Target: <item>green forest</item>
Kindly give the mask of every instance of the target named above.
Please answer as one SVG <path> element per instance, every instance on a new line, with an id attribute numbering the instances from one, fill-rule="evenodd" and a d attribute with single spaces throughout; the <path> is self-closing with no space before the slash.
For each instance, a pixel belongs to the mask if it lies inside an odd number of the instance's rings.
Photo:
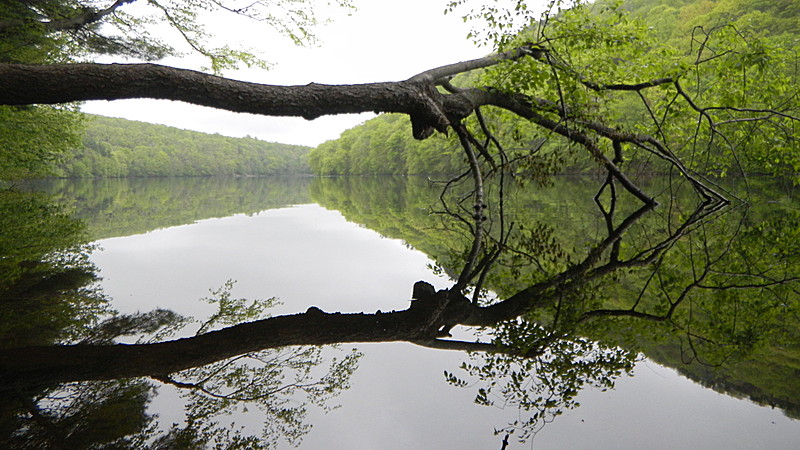
<path id="1" fill-rule="evenodd" d="M 800 3 L 792 0 L 624 0 L 599 0 L 592 5 L 585 27 L 601 29 L 603 16 L 620 5 L 621 14 L 611 26 L 620 26 L 619 39 L 646 39 L 638 59 L 652 58 L 681 71 L 695 63 L 696 52 L 704 45 L 717 45 L 711 52 L 741 53 L 735 62 L 706 74 L 705 85 L 729 84 L 728 98 L 717 99 L 722 103 L 726 101 L 753 100 L 756 96 L 747 90 L 755 84 L 752 80 L 764 75 L 766 70 L 794 71 L 794 67 L 780 68 L 778 55 L 796 54 L 800 29 Z M 309 163 L 313 173 L 329 175 L 356 174 L 422 174 L 461 173 L 467 161 L 456 138 L 438 134 L 421 142 L 412 138 L 410 121 L 403 115 L 383 114 L 343 133 L 340 138 L 321 144 L 309 153 Z M 518 173 L 586 173 L 597 167 L 584 159 L 579 160 L 564 143 L 551 133 L 535 129 L 518 117 L 486 107 L 483 112 L 494 135 L 502 142 L 514 143 L 505 148 Z M 736 168 L 729 161 L 708 166 L 712 172 L 778 173 L 792 177 L 800 168 L 796 143 L 783 137 L 784 131 L 776 128 L 773 135 L 764 137 L 780 152 L 763 153 L 749 150 L 736 154 Z M 591 105 L 610 124 L 621 122 L 635 128 L 637 120 L 650 113 L 629 99 Z M 627 156 L 629 162 L 648 168 L 648 155 L 630 152 Z M 608 58 L 610 64 L 622 65 L 624 55 L 599 55 L 601 61 Z M 453 81 L 473 86 L 478 75 L 470 74 Z M 781 83 L 774 93 L 786 89 L 787 100 L 798 93 L 788 85 Z M 742 47 L 725 49 L 723 40 L 740 39 Z M 745 148 L 749 138 L 742 136 L 741 141 L 724 144 Z M 708 39 L 714 31 L 725 35 L 717 43 Z M 752 74 L 746 69 L 751 64 L 764 65 Z M 599 74 L 621 68 L 591 68 Z M 718 144 L 718 155 L 726 154 L 722 144 Z M 689 135 L 693 130 L 681 130 L 682 135 Z M 572 42 L 581 51 L 580 43 Z"/>
<path id="2" fill-rule="evenodd" d="M 306 160 L 309 147 L 266 142 L 253 138 L 237 138 L 208 134 L 134 121 L 97 116 L 88 116 L 82 146 L 66 152 L 54 171 L 54 176 L 72 178 L 101 177 L 123 177 L 245 175 L 301 174 L 309 172 Z"/>

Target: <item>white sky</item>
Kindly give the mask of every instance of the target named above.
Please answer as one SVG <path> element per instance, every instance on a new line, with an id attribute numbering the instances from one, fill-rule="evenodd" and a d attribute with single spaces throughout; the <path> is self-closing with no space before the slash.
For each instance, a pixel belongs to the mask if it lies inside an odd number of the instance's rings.
<path id="1" fill-rule="evenodd" d="M 259 49 L 265 59 L 275 64 L 271 70 L 248 70 L 226 73 L 227 77 L 268 84 L 306 84 L 311 82 L 341 84 L 402 80 L 422 71 L 442 65 L 479 57 L 489 52 L 488 48 L 479 48 L 466 39 L 471 24 L 465 24 L 460 14 L 443 14 L 448 0 L 354 0 L 357 10 L 349 17 L 339 13 L 331 23 L 316 29 L 320 44 L 312 49 L 294 46 L 290 40 L 259 28 L 253 23 L 246 24 L 214 18 L 207 30 L 231 45 L 240 42 L 251 48 Z M 337 138 L 341 132 L 371 118 L 371 114 L 328 116 L 309 121 L 299 118 L 277 118 L 234 113 L 176 102 L 150 100 L 88 101 L 82 109 L 89 113 L 168 125 L 186 129 L 238 137 L 249 135 L 267 141 L 314 146 L 324 141 Z M 202 64 L 189 59 L 167 59 L 158 63 L 196 69 Z"/>

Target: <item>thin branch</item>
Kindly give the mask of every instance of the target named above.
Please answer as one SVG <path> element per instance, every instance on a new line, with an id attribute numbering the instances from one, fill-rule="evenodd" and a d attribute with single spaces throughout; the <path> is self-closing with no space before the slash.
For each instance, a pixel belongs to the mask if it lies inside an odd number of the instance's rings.
<path id="1" fill-rule="evenodd" d="M 593 90 L 598 91 L 610 90 L 619 91 L 634 91 L 638 92 L 646 89 L 672 83 L 676 80 L 670 76 L 666 78 L 660 78 L 645 82 L 633 84 L 600 84 L 585 80 L 581 80 L 581 83 L 585 86 Z"/>
<path id="2" fill-rule="evenodd" d="M 529 358 L 540 356 L 544 352 L 538 348 L 528 351 L 522 351 L 509 347 L 505 347 L 490 343 L 473 342 L 439 339 L 431 339 L 427 340 L 416 340 L 411 343 L 428 348 L 443 350 L 450 350 L 471 352 L 494 353 L 506 354 L 514 356 Z"/>
<path id="3" fill-rule="evenodd" d="M 494 66 L 503 62 L 508 61 L 516 60 L 526 56 L 532 56 L 539 58 L 546 50 L 534 44 L 529 44 L 504 52 L 495 54 L 485 57 L 456 63 L 439 67 L 422 72 L 409 78 L 408 81 L 415 82 L 436 82 L 440 80 L 444 80 L 455 75 L 478 69 Z"/>
<path id="4" fill-rule="evenodd" d="M 484 212 L 486 206 L 484 196 L 483 179 L 478 162 L 472 147 L 469 133 L 463 124 L 453 125 L 454 129 L 464 150 L 467 155 L 473 177 L 474 189 L 474 196 L 473 217 L 474 223 L 473 238 L 473 242 L 468 259 L 455 285 L 452 289 L 457 292 L 461 292 L 469 282 L 472 276 L 472 272 L 475 265 L 482 246 L 483 236 L 483 223 L 486 219 Z"/>

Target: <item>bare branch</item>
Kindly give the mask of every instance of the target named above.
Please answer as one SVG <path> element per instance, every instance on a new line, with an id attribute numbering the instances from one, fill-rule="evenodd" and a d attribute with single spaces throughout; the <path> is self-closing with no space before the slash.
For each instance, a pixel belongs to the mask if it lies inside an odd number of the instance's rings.
<path id="1" fill-rule="evenodd" d="M 506 52 L 494 54 L 486 57 L 461 62 L 443 66 L 422 72 L 410 78 L 408 81 L 423 82 L 435 82 L 446 79 L 455 75 L 468 72 L 474 70 L 493 66 L 502 62 L 515 60 L 527 56 L 532 56 L 538 58 L 547 50 L 533 44 L 529 44 Z"/>
<path id="2" fill-rule="evenodd" d="M 453 289 L 457 292 L 461 292 L 469 282 L 473 275 L 472 271 L 482 247 L 483 235 L 483 223 L 486 219 L 483 213 L 486 207 L 484 196 L 483 179 L 479 165 L 471 144 L 466 128 L 461 124 L 453 127 L 458 136 L 461 143 L 462 147 L 467 155 L 473 177 L 474 189 L 474 204 L 473 208 L 474 212 L 473 217 L 474 224 L 473 235 L 473 242 L 468 259 Z"/>

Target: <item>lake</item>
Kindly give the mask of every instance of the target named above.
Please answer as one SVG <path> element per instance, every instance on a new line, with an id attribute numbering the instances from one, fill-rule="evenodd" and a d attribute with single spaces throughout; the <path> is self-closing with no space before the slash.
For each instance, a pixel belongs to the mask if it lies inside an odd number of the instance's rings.
<path id="1" fill-rule="evenodd" d="M 442 290 L 452 286 L 458 274 L 458 247 L 470 238 L 459 238 L 437 212 L 440 187 L 420 178 L 233 178 L 143 179 L 54 181 L 46 189 L 76 217 L 85 221 L 96 247 L 88 256 L 103 279 L 98 283 L 116 311 L 130 315 L 164 308 L 199 320 L 170 336 L 192 336 L 203 321 L 216 317 L 218 303 L 203 301 L 231 280 L 230 299 L 278 299 L 267 311 L 272 317 L 301 313 L 313 306 L 326 312 L 367 313 L 399 311 L 409 308 L 415 282 L 423 280 Z M 558 406 L 544 408 L 524 444 L 511 434 L 507 448 L 572 449 L 624 448 L 793 449 L 800 443 L 800 430 L 799 365 L 760 366 L 758 355 L 745 357 L 759 367 L 784 368 L 775 378 L 789 385 L 788 395 L 766 391 L 749 378 L 736 379 L 736 374 L 748 374 L 752 366 L 718 372 L 715 364 L 682 367 L 679 363 L 685 349 L 663 341 L 637 343 L 631 376 L 612 372 L 597 376 L 612 378 L 613 388 L 580 382 L 574 399 L 562 399 L 557 388 L 544 394 Z M 344 343 L 337 349 L 324 349 L 318 357 L 343 359 L 353 347 L 363 354 L 341 395 L 323 401 L 323 409 L 310 402 L 300 425 L 267 429 L 278 448 L 292 447 L 280 433 L 302 428 L 300 448 L 385 449 L 432 448 L 501 448 L 507 431 L 494 434 L 531 413 L 495 390 L 493 407 L 474 402 L 484 380 L 466 375 L 461 363 L 480 364 L 481 357 L 458 351 L 429 348 L 407 342 Z M 523 211 L 552 225 L 552 237 L 573 245 L 552 253 L 575 259 L 607 233 L 605 219 L 591 200 L 599 182 L 590 178 L 564 178 L 532 197 L 509 199 L 508 215 L 528 230 L 536 227 L 523 220 Z M 153 426 L 163 432 L 184 421 L 192 398 L 174 384 L 150 380 L 158 388 L 146 411 L 159 415 Z M 243 435 L 258 434 L 275 417 L 241 403 L 209 417 L 219 423 L 212 431 L 243 429 Z M 755 182 L 752 192 L 770 193 L 771 205 L 780 205 L 780 212 L 751 211 L 735 221 L 739 230 L 751 222 L 769 224 L 772 216 L 799 210 L 793 190 Z M 497 269 L 505 275 L 487 278 L 488 299 L 519 290 L 518 283 L 534 283 L 541 275 Z M 645 278 L 634 277 L 603 289 L 613 301 Z M 487 334 L 471 328 L 455 328 L 452 339 L 470 341 Z M 676 211 L 662 205 L 654 216 L 676 220 L 663 228 L 680 229 Z M 275 410 L 303 405 L 302 393 L 295 393 Z M 609 342 L 616 342 L 617 333 L 586 327 L 579 335 L 609 334 Z M 797 341 L 780 346 L 791 362 L 800 348 Z M 708 224 L 696 225 L 710 241 L 722 238 Z M 521 380 L 528 390 L 531 384 L 549 384 L 548 377 Z M 553 372 L 553 387 L 571 380 L 561 372 Z M 640 221 L 637 242 L 653 237 Z M 467 380 L 463 386 L 448 383 L 445 372 Z M 661 295 L 673 295 L 663 274 Z M 586 352 L 571 361 L 590 361 L 594 353 Z M 707 355 L 695 349 L 698 362 Z M 119 341 L 135 342 L 138 334 Z"/>

